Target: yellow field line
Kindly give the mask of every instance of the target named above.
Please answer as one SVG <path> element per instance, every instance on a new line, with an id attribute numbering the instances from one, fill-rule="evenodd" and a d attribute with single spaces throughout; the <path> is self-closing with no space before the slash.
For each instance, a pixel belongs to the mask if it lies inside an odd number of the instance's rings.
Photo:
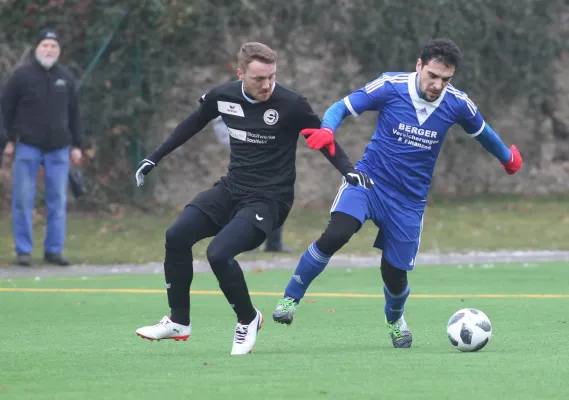
<path id="1" fill-rule="evenodd" d="M 100 277 L 92 277 L 68 277 L 52 278 L 38 279 L 44 281 L 91 281 L 89 282 L 95 281 L 99 281 L 118 280 L 122 278 L 120 276 Z M 29 282 L 34 279 L 26 278 L 15 278 L 13 279 L 0 279 L 0 284 L 5 283 Z"/>
<path id="2" fill-rule="evenodd" d="M 165 294 L 166 290 L 150 289 L 127 289 L 123 288 L 111 289 L 69 288 L 0 288 L 0 292 L 22 292 L 45 293 L 111 293 L 134 294 Z M 569 298 L 569 294 L 411 294 L 410 298 L 437 299 L 442 299 L 446 298 L 450 299 L 463 298 L 513 298 L 554 299 Z M 308 293 L 305 297 L 324 297 L 347 298 L 383 298 L 383 294 L 334 293 Z M 282 296 L 282 292 L 258 292 L 252 291 L 250 295 L 263 296 L 278 297 Z M 197 290 L 190 293 L 200 295 L 222 295 L 222 292 L 218 291 Z"/>

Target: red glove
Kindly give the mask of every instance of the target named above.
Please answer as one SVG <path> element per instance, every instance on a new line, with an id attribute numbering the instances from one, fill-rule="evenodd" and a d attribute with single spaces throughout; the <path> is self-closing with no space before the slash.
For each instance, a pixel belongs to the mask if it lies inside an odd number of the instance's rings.
<path id="1" fill-rule="evenodd" d="M 326 146 L 331 156 L 335 156 L 335 147 L 334 134 L 332 130 L 328 128 L 321 128 L 317 129 L 311 128 L 307 128 L 300 131 L 302 135 L 304 135 L 307 139 L 306 141 L 309 148 L 319 150 Z"/>
<path id="2" fill-rule="evenodd" d="M 522 158 L 520 153 L 514 144 L 510 148 L 511 153 L 511 157 L 509 161 L 504 163 L 503 161 L 502 164 L 504 167 L 505 171 L 509 174 L 515 174 L 522 166 Z"/>

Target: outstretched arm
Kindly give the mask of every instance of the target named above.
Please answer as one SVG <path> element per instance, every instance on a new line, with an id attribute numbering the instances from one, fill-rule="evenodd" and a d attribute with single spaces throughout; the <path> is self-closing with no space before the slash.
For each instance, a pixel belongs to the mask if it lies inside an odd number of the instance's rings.
<path id="1" fill-rule="evenodd" d="M 496 157 L 500 162 L 508 162 L 511 157 L 511 152 L 492 128 L 486 123 L 481 133 L 474 137 L 482 146 L 486 150 Z"/>
<path id="2" fill-rule="evenodd" d="M 182 145 L 192 137 L 202 130 L 211 120 L 207 114 L 201 108 L 194 112 L 184 120 L 176 127 L 168 138 L 155 150 L 146 158 L 156 164 L 164 157 Z"/>
<path id="3" fill-rule="evenodd" d="M 348 156 L 341 147 L 334 139 L 332 134 L 332 140 L 326 144 L 322 144 L 319 148 L 320 151 L 327 159 L 342 175 L 351 185 L 361 185 L 368 189 L 373 183 L 369 177 L 364 172 L 356 171 Z M 323 126 L 324 121 L 321 122 L 319 118 L 312 110 L 304 98 L 300 106 L 296 109 L 304 110 L 300 119 L 301 123 L 304 128 L 301 132 L 305 137 L 308 143 L 313 137 L 312 132 L 322 131 L 317 127 Z M 326 119 L 326 114 L 330 117 L 329 111 L 333 106 L 325 114 Z M 332 113 L 337 112 L 340 110 L 332 111 Z M 310 149 L 314 147 L 309 145 Z"/>
<path id="4" fill-rule="evenodd" d="M 327 128 L 334 132 L 337 130 L 345 118 L 351 114 L 350 110 L 348 108 L 344 99 L 335 103 L 327 109 L 325 113 L 321 124 L 321 128 Z"/>
<path id="5" fill-rule="evenodd" d="M 401 78 L 382 75 L 374 81 L 368 83 L 363 87 L 357 90 L 331 106 L 326 111 L 319 129 L 303 129 L 302 134 L 311 136 L 307 141 L 307 145 L 313 149 L 320 149 L 327 146 L 332 154 L 334 150 L 333 145 L 334 135 L 344 119 L 350 114 L 356 117 L 369 110 L 377 111 L 381 109 L 386 102 L 391 92 L 391 87 L 390 82 Z"/>
<path id="6" fill-rule="evenodd" d="M 164 157 L 183 144 L 203 129 L 208 123 L 219 115 L 214 97 L 211 93 L 200 97 L 200 108 L 194 112 L 177 126 L 172 133 L 159 147 L 143 160 L 139 162 L 135 176 L 138 187 L 144 184 L 144 176 L 148 174 L 160 161 Z"/>
<path id="7" fill-rule="evenodd" d="M 331 156 L 327 148 L 322 148 L 320 151 L 338 171 L 339 171 L 349 184 L 356 186 L 360 185 L 369 190 L 374 183 L 375 182 L 365 173 L 355 169 L 347 155 L 337 142 L 335 140 L 335 156 Z"/>
<path id="8" fill-rule="evenodd" d="M 351 114 L 344 100 L 340 100 L 328 108 L 319 127 L 302 129 L 301 133 L 307 138 L 307 144 L 309 148 L 321 150 L 326 148 L 331 156 L 334 156 L 336 151 L 336 143 L 334 137 L 334 133 L 341 124 L 344 118 Z"/>
<path id="9" fill-rule="evenodd" d="M 509 150 L 498 135 L 494 132 L 490 126 L 486 123 L 481 133 L 475 138 L 485 149 L 496 157 L 502 164 L 505 170 L 509 174 L 515 174 L 522 166 L 522 160 L 521 155 L 515 145 L 512 145 Z"/>
<path id="10" fill-rule="evenodd" d="M 508 174 L 515 174 L 522 166 L 522 160 L 521 155 L 515 145 L 512 145 L 509 150 L 504 143 L 488 124 L 484 120 L 476 106 L 464 93 L 461 98 L 462 104 L 460 111 L 462 115 L 458 122 L 469 136 L 474 137 L 485 149 L 496 157 L 501 163 Z"/>
<path id="11" fill-rule="evenodd" d="M 354 168 L 348 156 L 336 141 L 334 141 L 335 149 L 335 154 L 331 155 L 328 148 L 322 148 L 320 151 L 333 166 L 344 176 L 354 170 Z"/>
<path id="12" fill-rule="evenodd" d="M 318 116 L 304 97 L 300 97 L 295 107 L 296 113 L 295 128 L 295 132 L 300 131 L 304 136 L 310 148 L 316 148 L 309 144 L 320 139 L 318 133 L 320 130 L 321 122 Z M 318 144 L 317 148 L 328 160 L 332 165 L 344 175 L 354 169 L 348 157 L 341 147 L 336 143 L 332 134 L 331 140 L 327 140 L 326 143 Z"/>
<path id="13" fill-rule="evenodd" d="M 199 100 L 200 105 L 199 108 L 178 125 L 167 139 L 152 153 L 146 158 L 156 164 L 164 157 L 184 143 L 199 132 L 212 120 L 216 118 L 219 114 L 216 98 L 213 90 L 208 93 L 203 95 Z"/>

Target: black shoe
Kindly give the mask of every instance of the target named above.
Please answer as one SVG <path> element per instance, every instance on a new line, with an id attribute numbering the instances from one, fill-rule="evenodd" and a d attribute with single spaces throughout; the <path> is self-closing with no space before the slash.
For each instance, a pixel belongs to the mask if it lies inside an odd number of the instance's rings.
<path id="1" fill-rule="evenodd" d="M 45 252 L 44 255 L 44 261 L 51 264 L 62 266 L 66 266 L 70 265 L 70 264 L 69 260 L 60 253 L 53 253 Z"/>
<path id="2" fill-rule="evenodd" d="M 16 265 L 25 266 L 30 266 L 31 264 L 31 258 L 30 254 L 17 254 L 15 262 Z"/>

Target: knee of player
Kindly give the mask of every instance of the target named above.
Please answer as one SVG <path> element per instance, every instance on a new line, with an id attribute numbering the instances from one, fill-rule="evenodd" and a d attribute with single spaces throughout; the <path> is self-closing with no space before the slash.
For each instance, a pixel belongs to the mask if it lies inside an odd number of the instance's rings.
<path id="1" fill-rule="evenodd" d="M 232 259 L 232 256 L 218 246 L 215 245 L 213 240 L 209 245 L 206 251 L 206 255 L 208 262 L 212 265 L 216 265 L 220 263 L 226 263 L 230 259 Z"/>
<path id="2" fill-rule="evenodd" d="M 191 248 L 191 244 L 189 239 L 183 235 L 181 231 L 174 226 L 170 226 L 166 231 L 165 235 L 166 249 L 178 249 Z"/>
<path id="3" fill-rule="evenodd" d="M 392 265 L 382 256 L 381 265 L 381 270 L 382 278 L 387 289 L 391 294 L 398 294 L 403 292 L 408 286 L 407 271 L 398 268 Z"/>

